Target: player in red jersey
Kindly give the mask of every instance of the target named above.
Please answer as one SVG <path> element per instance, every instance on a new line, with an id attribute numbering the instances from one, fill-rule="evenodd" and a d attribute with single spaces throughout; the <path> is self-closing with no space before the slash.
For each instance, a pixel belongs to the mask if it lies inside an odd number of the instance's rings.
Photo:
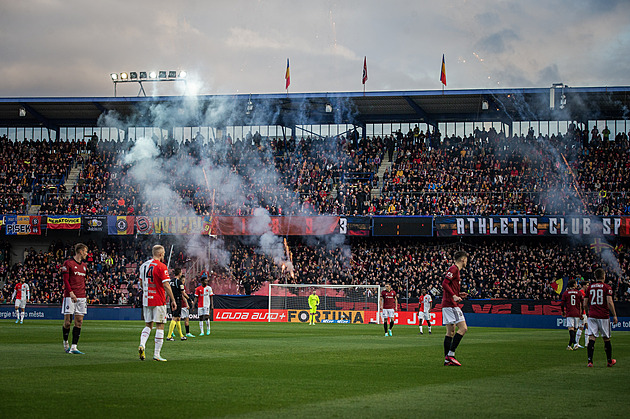
<path id="1" fill-rule="evenodd" d="M 77 347 L 81 331 L 83 319 L 87 312 L 87 304 L 85 287 L 85 283 L 87 272 L 86 264 L 84 262 L 88 253 L 88 247 L 82 243 L 77 243 L 74 247 L 74 256 L 66 261 L 62 265 L 61 269 L 64 286 L 64 298 L 62 304 L 62 314 L 64 315 L 63 334 L 63 341 L 64 349 L 67 353 L 76 354 L 83 354 Z M 72 332 L 72 346 L 70 347 L 68 343 L 68 339 L 70 331 L 70 326 L 74 316 L 74 326 Z"/>
<path id="2" fill-rule="evenodd" d="M 467 327 L 464 316 L 458 304 L 468 294 L 464 292 L 460 292 L 460 272 L 467 264 L 469 254 L 461 250 L 454 253 L 454 264 L 447 271 L 442 285 L 443 289 L 442 308 L 443 322 L 446 326 L 446 335 L 444 341 L 444 366 L 461 366 L 461 364 L 455 357 L 455 351 L 464 335 L 467 331 Z M 454 332 L 457 327 L 457 333 Z"/>
<path id="3" fill-rule="evenodd" d="M 611 312 L 615 323 L 618 321 L 612 296 L 613 292 L 611 287 L 605 283 L 605 272 L 602 268 L 598 268 L 594 273 L 596 282 L 592 283 L 587 290 L 587 305 L 589 340 L 587 349 L 588 355 L 588 367 L 593 367 L 593 357 L 596 338 L 601 335 L 604 341 L 605 350 L 609 368 L 616 364 L 616 360 L 612 358 L 612 348 L 610 340 L 611 332 L 610 314 Z"/>
<path id="4" fill-rule="evenodd" d="M 577 282 L 572 278 L 568 283 L 567 289 L 563 294 L 561 300 L 561 306 L 562 316 L 566 317 L 566 321 L 569 332 L 569 343 L 566 350 L 573 350 L 578 348 L 576 337 L 576 330 L 579 326 L 581 311 L 582 313 L 583 298 L 580 292 L 577 288 Z"/>
<path id="5" fill-rule="evenodd" d="M 166 301 L 166 294 L 170 298 L 171 308 L 173 311 L 177 309 L 177 305 L 170 284 L 170 279 L 167 266 L 163 262 L 165 251 L 164 247 L 160 245 L 155 245 L 152 249 L 152 253 L 153 259 L 142 264 L 140 268 L 140 280 L 142 281 L 143 295 L 143 313 L 145 322 L 145 326 L 142 331 L 139 349 L 140 360 L 145 360 L 145 347 L 154 323 L 156 324 L 155 345 L 153 359 L 157 361 L 166 361 L 161 355 L 161 349 L 163 344 L 164 334 L 164 328 L 166 321 L 167 314 Z"/>
<path id="6" fill-rule="evenodd" d="M 392 289 L 390 284 L 386 282 L 385 289 L 381 293 L 380 299 L 380 303 L 382 308 L 382 315 L 385 333 L 385 336 L 392 336 L 392 329 L 394 325 L 395 319 L 395 313 L 397 310 L 398 303 L 397 296 L 396 292 Z M 387 329 L 389 324 L 389 330 Z"/>

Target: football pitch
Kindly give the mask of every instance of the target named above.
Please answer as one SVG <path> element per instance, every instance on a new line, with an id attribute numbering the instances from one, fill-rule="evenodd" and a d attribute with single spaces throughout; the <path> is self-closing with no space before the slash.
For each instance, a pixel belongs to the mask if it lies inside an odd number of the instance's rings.
<path id="1" fill-rule="evenodd" d="M 61 321 L 28 321 L 20 326 L 9 320 L 0 320 L 0 417 L 237 417 L 344 418 L 471 417 L 548 417 L 627 416 L 630 390 L 630 332 L 613 333 L 613 356 L 619 364 L 607 369 L 602 340 L 597 341 L 593 368 L 586 368 L 586 349 L 566 351 L 568 332 L 561 330 L 470 328 L 457 351 L 462 367 L 443 367 L 443 345 L 444 327 L 434 327 L 432 335 L 419 336 L 417 326 L 395 326 L 393 337 L 385 337 L 381 325 L 259 323 L 213 322 L 212 335 L 165 343 L 161 355 L 169 360 L 165 363 L 152 361 L 154 331 L 147 345 L 147 361 L 139 361 L 137 351 L 143 323 L 127 321 L 85 321 L 79 347 L 86 355 L 68 355 L 63 350 L 61 339 Z M 191 322 L 191 333 L 198 334 L 198 322 Z"/>

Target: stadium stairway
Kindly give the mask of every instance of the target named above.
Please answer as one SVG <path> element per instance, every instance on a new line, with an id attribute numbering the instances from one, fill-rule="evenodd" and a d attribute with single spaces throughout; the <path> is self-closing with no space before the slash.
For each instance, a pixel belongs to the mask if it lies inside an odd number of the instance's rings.
<path id="1" fill-rule="evenodd" d="M 385 158 L 381 163 L 378 170 L 377 174 L 379 179 L 378 184 L 375 188 L 372 188 L 372 198 L 378 198 L 381 196 L 381 192 L 384 184 L 383 176 L 385 171 L 389 169 L 391 175 L 391 170 L 397 158 L 397 151 L 395 151 L 393 157 L 391 161 L 389 161 Z"/>
<path id="2" fill-rule="evenodd" d="M 66 192 L 66 196 L 71 196 L 72 194 L 73 189 L 76 184 L 80 174 L 82 168 L 83 167 L 79 166 L 77 167 L 73 167 L 70 171 L 66 180 L 65 184 L 64 184 Z"/>

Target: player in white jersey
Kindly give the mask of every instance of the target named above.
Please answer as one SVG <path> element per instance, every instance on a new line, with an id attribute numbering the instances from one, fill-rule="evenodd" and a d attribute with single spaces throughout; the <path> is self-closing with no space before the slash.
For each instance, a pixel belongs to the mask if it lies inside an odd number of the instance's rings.
<path id="1" fill-rule="evenodd" d="M 419 332 L 422 336 L 423 332 L 423 324 L 426 319 L 428 327 L 428 331 L 430 335 L 431 333 L 430 312 L 432 304 L 432 298 L 431 294 L 426 291 L 426 289 L 422 289 L 422 294 L 418 317 L 419 317 Z"/>
<path id="2" fill-rule="evenodd" d="M 202 276 L 201 285 L 196 288 L 195 293 L 195 299 L 197 303 L 200 329 L 200 336 L 204 335 L 203 326 L 205 321 L 207 327 L 206 335 L 210 335 L 210 319 L 212 315 L 211 309 L 214 310 L 213 301 L 213 292 L 211 287 L 207 283 L 207 278 Z"/>
<path id="3" fill-rule="evenodd" d="M 25 279 L 21 277 L 15 287 L 11 298 L 15 301 L 16 323 L 22 324 L 24 319 L 25 314 L 25 310 L 26 304 L 30 298 L 30 292 L 29 285 L 25 283 Z"/>

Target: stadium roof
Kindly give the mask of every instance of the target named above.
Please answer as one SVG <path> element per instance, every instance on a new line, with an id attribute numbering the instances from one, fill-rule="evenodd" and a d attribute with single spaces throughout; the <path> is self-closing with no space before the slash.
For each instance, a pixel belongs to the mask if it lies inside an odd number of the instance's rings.
<path id="1" fill-rule="evenodd" d="M 555 120 L 585 122 L 589 120 L 617 120 L 628 119 L 630 106 L 630 87 L 570 87 L 559 85 L 551 88 L 457 90 L 435 91 L 395 91 L 373 92 L 269 94 L 139 97 L 66 97 L 44 98 L 0 98 L 0 127 L 46 127 L 52 129 L 63 127 L 96 127 L 103 116 L 110 115 L 130 126 L 155 126 L 154 109 L 165 110 L 177 117 L 161 119 L 160 125 L 181 126 L 281 125 L 288 126 L 299 124 L 362 124 L 400 122 L 424 123 L 494 121 L 508 123 L 520 121 L 542 121 Z M 550 109 L 551 89 L 555 96 L 555 110 Z M 561 110 L 560 101 L 563 94 L 567 104 Z"/>

